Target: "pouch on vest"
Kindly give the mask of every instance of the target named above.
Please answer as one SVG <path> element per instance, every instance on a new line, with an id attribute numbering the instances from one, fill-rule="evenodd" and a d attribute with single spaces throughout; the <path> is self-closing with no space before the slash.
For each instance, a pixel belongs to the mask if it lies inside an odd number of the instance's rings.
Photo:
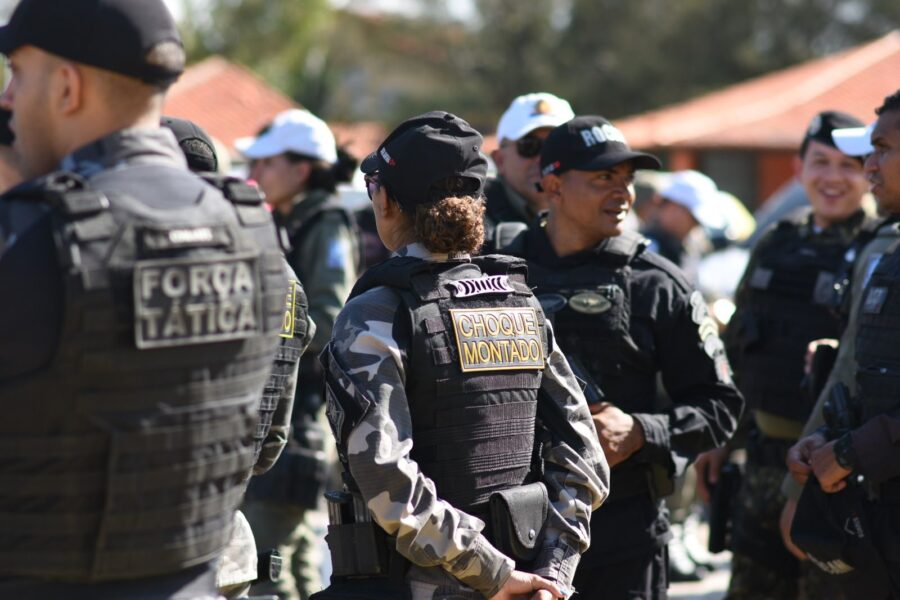
<path id="1" fill-rule="evenodd" d="M 530 484 L 496 492 L 490 496 L 489 505 L 493 543 L 503 553 L 521 563 L 534 561 L 540 552 L 544 535 L 544 527 L 549 509 L 549 498 L 545 485 L 540 482 Z"/>

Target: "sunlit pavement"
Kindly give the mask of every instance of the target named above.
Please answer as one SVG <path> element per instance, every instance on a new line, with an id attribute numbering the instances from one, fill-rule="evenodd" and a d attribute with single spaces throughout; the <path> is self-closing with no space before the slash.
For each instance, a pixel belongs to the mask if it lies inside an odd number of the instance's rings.
<path id="1" fill-rule="evenodd" d="M 687 600 L 720 600 L 725 597 L 730 575 L 730 553 L 724 552 L 713 557 L 711 562 L 715 565 L 716 569 L 701 581 L 695 582 L 675 583 L 671 584 L 668 591 L 670 599 Z"/>

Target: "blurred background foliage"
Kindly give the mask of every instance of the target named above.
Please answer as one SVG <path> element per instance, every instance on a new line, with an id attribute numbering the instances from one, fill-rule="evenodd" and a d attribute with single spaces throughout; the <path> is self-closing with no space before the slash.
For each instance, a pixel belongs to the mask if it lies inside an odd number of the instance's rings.
<path id="1" fill-rule="evenodd" d="M 512 97 L 528 91 L 551 91 L 569 99 L 578 113 L 598 113 L 613 118 L 645 111 L 741 80 L 867 41 L 900 26 L 900 0 L 575 0 L 389 0 L 396 10 L 381 10 L 370 0 L 169 0 L 178 10 L 191 63 L 215 53 L 248 67 L 306 107 L 332 121 L 380 120 L 390 125 L 415 112 L 438 108 L 457 112 L 489 131 Z M 0 0 L 0 10 L 7 12 L 15 1 Z"/>

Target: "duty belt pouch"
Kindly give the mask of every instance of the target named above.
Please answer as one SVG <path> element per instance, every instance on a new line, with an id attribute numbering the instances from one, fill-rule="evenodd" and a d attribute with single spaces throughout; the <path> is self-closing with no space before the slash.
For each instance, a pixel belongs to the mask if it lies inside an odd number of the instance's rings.
<path id="1" fill-rule="evenodd" d="M 326 497 L 329 516 L 329 523 L 326 538 L 332 560 L 333 578 L 384 577 L 390 575 L 390 548 L 388 536 L 369 516 L 364 503 L 360 498 L 344 492 L 327 492 Z"/>
<path id="2" fill-rule="evenodd" d="M 493 537 L 492 542 L 499 550 L 519 563 L 527 563 L 536 559 L 541 548 L 545 525 L 549 509 L 549 499 L 547 490 L 543 483 L 538 482 L 493 493 L 489 500 L 489 512 Z"/>

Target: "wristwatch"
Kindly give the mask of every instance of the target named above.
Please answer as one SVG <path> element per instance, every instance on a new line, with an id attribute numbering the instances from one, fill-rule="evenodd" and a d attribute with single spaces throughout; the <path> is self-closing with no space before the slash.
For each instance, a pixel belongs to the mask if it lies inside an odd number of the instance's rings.
<path id="1" fill-rule="evenodd" d="M 850 471 L 856 471 L 858 468 L 858 458 L 854 447 L 851 433 L 847 432 L 839 438 L 835 443 L 833 449 L 836 461 L 841 467 Z"/>

